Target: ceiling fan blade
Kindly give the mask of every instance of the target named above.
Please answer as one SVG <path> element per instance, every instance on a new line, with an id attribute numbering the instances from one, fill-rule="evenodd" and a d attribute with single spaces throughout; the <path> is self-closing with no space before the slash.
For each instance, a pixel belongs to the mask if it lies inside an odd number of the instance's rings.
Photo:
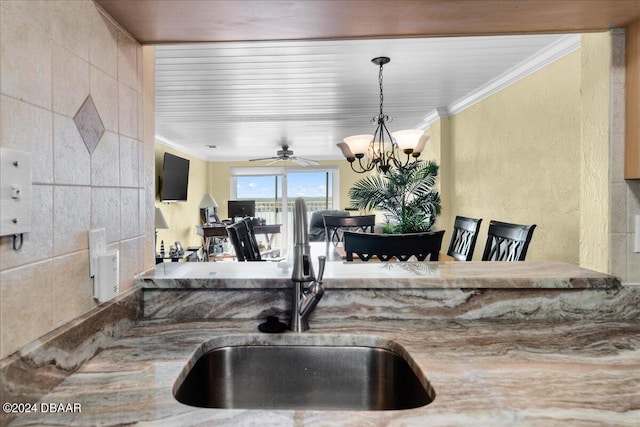
<path id="1" fill-rule="evenodd" d="M 274 158 L 276 159 L 266 164 L 266 166 L 272 165 L 282 160 L 285 160 L 281 158 Z"/>
<path id="2" fill-rule="evenodd" d="M 278 160 L 281 158 L 279 157 L 266 157 L 268 158 L 263 158 L 249 159 L 249 161 L 257 161 L 274 160 Z"/>
<path id="3" fill-rule="evenodd" d="M 291 157 L 292 160 L 298 164 L 303 166 L 314 165 L 319 165 L 319 162 L 310 159 L 299 157 Z"/>

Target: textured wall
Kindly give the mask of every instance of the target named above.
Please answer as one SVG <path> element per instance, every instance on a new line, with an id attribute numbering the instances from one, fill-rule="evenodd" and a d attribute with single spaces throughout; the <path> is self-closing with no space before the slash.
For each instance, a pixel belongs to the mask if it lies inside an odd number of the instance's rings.
<path id="1" fill-rule="evenodd" d="M 452 184 L 450 222 L 456 214 L 484 219 L 474 257 L 480 260 L 489 221 L 493 219 L 509 222 L 538 225 L 526 259 L 531 260 L 555 260 L 577 263 L 579 258 L 580 192 L 580 51 L 573 53 L 530 75 L 486 99 L 449 118 L 451 168 L 448 176 Z"/>
<path id="2" fill-rule="evenodd" d="M 580 92 L 581 127 L 580 174 L 581 178 L 580 195 L 580 238 L 581 246 L 579 262 L 581 266 L 603 272 L 609 271 L 609 163 L 610 97 L 610 70 L 611 42 L 609 33 L 595 33 L 582 35 L 581 80 Z"/>
<path id="3" fill-rule="evenodd" d="M 29 342 L 95 307 L 89 275 L 88 229 L 105 227 L 108 247 L 120 250 L 120 286 L 123 291 L 132 286 L 134 275 L 151 266 L 154 259 L 145 256 L 145 239 L 153 230 L 148 227 L 147 216 L 152 200 L 146 199 L 144 187 L 149 174 L 153 174 L 153 145 L 143 143 L 142 47 L 101 14 L 90 0 L 72 1 L 1 1 L 0 6 L 0 90 L 0 110 L 1 146 L 32 152 L 33 161 L 32 231 L 26 235 L 23 248 L 14 252 L 10 237 L 0 239 L 0 357 L 4 357 Z M 75 114 L 90 94 L 105 130 L 92 153 L 88 150 L 73 120 Z"/>

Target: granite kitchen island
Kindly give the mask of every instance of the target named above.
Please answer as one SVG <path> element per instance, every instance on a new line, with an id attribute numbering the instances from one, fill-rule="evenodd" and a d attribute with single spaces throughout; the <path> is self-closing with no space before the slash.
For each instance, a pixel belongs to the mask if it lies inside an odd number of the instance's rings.
<path id="1" fill-rule="evenodd" d="M 325 276 L 326 292 L 310 319 L 311 329 L 305 333 L 261 334 L 256 329 L 266 315 L 278 315 L 286 321 L 290 288 L 284 266 L 248 263 L 241 272 L 221 263 L 160 267 L 140 277 L 137 289 L 102 308 L 102 315 L 89 315 L 75 324 L 75 338 L 81 342 L 71 343 L 72 328 L 57 333 L 15 357 L 11 366 L 5 365 L 2 371 L 15 391 L 29 387 L 18 381 L 18 367 L 52 371 L 52 365 L 74 371 L 48 390 L 42 387 L 39 402 L 80 403 L 82 411 L 74 413 L 32 413 L 3 419 L 13 425 L 285 425 L 354 425 L 493 425 L 637 425 L 640 415 L 640 334 L 638 288 L 621 286 L 615 278 L 561 263 L 417 263 L 389 266 L 369 264 L 369 275 L 341 262 L 329 263 Z M 195 408 L 175 401 L 172 393 L 177 377 L 193 355 L 204 348 L 243 344 L 262 345 L 357 345 L 381 347 L 408 354 L 435 392 L 434 402 L 422 407 L 398 411 L 259 410 Z M 94 324 L 100 317 L 102 324 L 130 324 L 80 363 L 77 352 L 100 340 L 89 330 L 107 331 L 107 327 Z"/>

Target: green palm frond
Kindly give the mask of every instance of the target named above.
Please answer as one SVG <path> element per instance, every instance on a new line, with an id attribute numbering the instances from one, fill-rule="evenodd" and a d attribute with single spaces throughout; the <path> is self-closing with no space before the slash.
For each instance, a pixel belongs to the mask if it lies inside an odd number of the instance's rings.
<path id="1" fill-rule="evenodd" d="M 368 176 L 357 181 L 348 193 L 354 207 L 360 209 L 385 211 L 396 224 L 394 228 L 396 232 L 427 231 L 432 227 L 436 217 L 440 212 L 441 206 L 439 194 L 433 190 L 438 172 L 438 165 L 433 161 L 418 161 L 403 169 L 393 168 L 386 174 Z"/>

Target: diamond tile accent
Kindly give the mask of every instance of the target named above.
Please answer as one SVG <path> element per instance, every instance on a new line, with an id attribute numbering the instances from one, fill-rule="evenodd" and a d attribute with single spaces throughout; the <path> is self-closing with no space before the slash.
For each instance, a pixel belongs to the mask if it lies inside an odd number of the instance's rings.
<path id="1" fill-rule="evenodd" d="M 74 121 L 85 144 L 90 154 L 92 154 L 100 139 L 105 132 L 105 128 L 99 115 L 90 94 L 84 102 L 74 117 Z"/>

